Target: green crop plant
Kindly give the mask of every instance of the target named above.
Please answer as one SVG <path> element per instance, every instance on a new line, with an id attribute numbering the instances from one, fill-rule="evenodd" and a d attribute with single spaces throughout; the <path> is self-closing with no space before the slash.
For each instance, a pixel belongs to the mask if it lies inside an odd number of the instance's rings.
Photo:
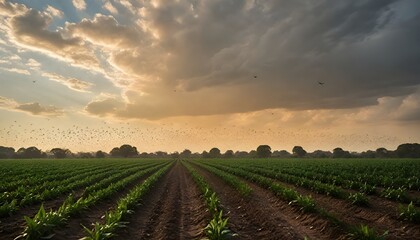
<path id="1" fill-rule="evenodd" d="M 58 213 L 50 210 L 50 212 L 46 212 L 42 204 L 39 210 L 36 215 L 32 219 L 26 216 L 24 216 L 26 223 L 26 227 L 22 235 L 17 238 L 22 238 L 30 240 L 34 239 L 48 239 L 53 237 L 53 234 L 50 234 L 51 230 L 55 227 L 59 225 L 64 221 L 65 221 L 65 217 Z"/>
<path id="2" fill-rule="evenodd" d="M 417 210 L 414 205 L 413 202 L 409 202 L 411 203 L 406 206 L 408 207 L 405 207 L 401 205 L 399 208 L 399 218 L 417 223 L 420 223 L 420 210 Z"/>
<path id="3" fill-rule="evenodd" d="M 316 206 L 315 202 L 312 198 L 311 196 L 306 196 L 299 195 L 296 199 L 289 202 L 289 204 L 294 205 L 296 205 L 300 207 L 300 211 L 301 210 L 305 212 L 312 212 L 316 211 Z"/>
<path id="4" fill-rule="evenodd" d="M 388 234 L 388 231 L 384 232 L 383 234 L 379 235 L 374 228 L 370 228 L 369 226 L 365 225 L 360 225 L 359 227 L 354 229 L 352 234 L 351 232 L 350 237 L 351 235 L 352 239 L 359 240 L 384 240 Z"/>
<path id="5" fill-rule="evenodd" d="M 387 188 L 385 189 L 381 192 L 381 196 L 389 199 L 398 201 L 403 202 L 408 202 L 409 200 L 409 196 L 408 198 L 407 191 L 403 188 L 402 187 L 395 189 L 391 188 Z"/>
<path id="6" fill-rule="evenodd" d="M 352 194 L 349 194 L 348 198 L 351 202 L 353 205 L 362 206 L 369 206 L 369 200 L 365 194 L 361 193 L 356 193 Z"/>
<path id="7" fill-rule="evenodd" d="M 229 230 L 227 226 L 228 224 L 228 218 L 224 218 L 223 215 L 223 211 L 221 211 L 217 214 L 213 214 L 213 218 L 205 228 L 205 232 L 207 236 L 210 240 L 221 240 L 228 239 L 235 235 Z"/>
<path id="8" fill-rule="evenodd" d="M 18 210 L 17 201 L 18 200 L 13 200 L 9 203 L 10 202 L 6 202 L 1 206 L 0 207 L 0 217 L 4 217 L 12 215 L 12 214 Z"/>

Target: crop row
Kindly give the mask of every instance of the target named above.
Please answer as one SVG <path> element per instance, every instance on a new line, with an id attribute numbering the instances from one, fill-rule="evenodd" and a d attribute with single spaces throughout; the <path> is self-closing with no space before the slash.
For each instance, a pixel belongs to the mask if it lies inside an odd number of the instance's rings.
<path id="1" fill-rule="evenodd" d="M 71 194 L 56 211 L 51 210 L 48 212 L 45 211 L 42 205 L 39 211 L 33 218 L 25 217 L 26 227 L 23 233 L 20 237 L 27 239 L 37 239 L 51 236 L 52 230 L 58 226 L 64 225 L 70 217 L 92 206 L 98 202 L 111 196 L 125 187 L 129 184 L 146 175 L 157 170 L 157 169 L 162 168 L 162 165 L 151 167 L 135 173 L 115 183 L 109 185 L 107 184 L 108 179 L 105 179 L 102 185 L 107 187 L 92 192 L 87 196 L 82 196 L 76 201 Z"/>
<path id="2" fill-rule="evenodd" d="M 228 218 L 223 216 L 223 211 L 220 206 L 220 201 L 216 194 L 210 187 L 201 175 L 187 162 L 183 161 L 183 164 L 187 169 L 198 186 L 201 192 L 204 197 L 207 204 L 208 209 L 212 215 L 212 219 L 210 221 L 204 229 L 205 233 L 210 240 L 214 240 L 225 239 L 235 236 L 228 227 Z"/>
<path id="3" fill-rule="evenodd" d="M 114 236 L 114 232 L 119 228 L 124 227 L 129 223 L 124 221 L 128 215 L 133 213 L 136 207 L 141 199 L 154 185 L 157 181 L 172 165 L 172 164 L 168 164 L 152 175 L 143 182 L 132 189 L 127 195 L 119 200 L 115 209 L 112 211 L 105 213 L 105 223 L 100 223 L 98 222 L 94 223 L 93 229 L 90 229 L 84 226 L 85 231 L 87 236 L 82 239 L 87 240 L 102 240 L 110 238 Z"/>

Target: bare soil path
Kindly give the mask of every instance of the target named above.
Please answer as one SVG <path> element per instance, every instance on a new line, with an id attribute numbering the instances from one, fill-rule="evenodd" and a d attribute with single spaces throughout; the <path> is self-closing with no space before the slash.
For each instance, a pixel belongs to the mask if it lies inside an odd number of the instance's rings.
<path id="1" fill-rule="evenodd" d="M 267 190 L 260 187 L 253 183 L 247 182 L 249 186 L 253 189 L 253 194 L 247 198 L 242 197 L 236 190 L 232 188 L 216 176 L 201 167 L 194 165 L 198 172 L 202 175 L 217 194 L 229 218 L 229 225 L 232 231 L 238 234 L 238 239 L 304 239 L 305 235 L 311 239 L 346 239 L 345 233 L 336 232 L 338 231 L 326 221 L 313 214 L 305 214 L 298 211 Z"/>
<path id="2" fill-rule="evenodd" d="M 201 193 L 185 167 L 180 162 L 176 162 L 169 172 L 158 181 L 150 193 L 146 195 L 141 204 L 135 211 L 132 217 L 128 219 L 129 223 L 127 228 L 122 229 L 118 234 L 117 239 L 164 239 L 168 240 L 173 239 L 200 239 L 204 237 L 203 230 L 211 218 L 207 210 L 204 199 L 201 198 Z"/>

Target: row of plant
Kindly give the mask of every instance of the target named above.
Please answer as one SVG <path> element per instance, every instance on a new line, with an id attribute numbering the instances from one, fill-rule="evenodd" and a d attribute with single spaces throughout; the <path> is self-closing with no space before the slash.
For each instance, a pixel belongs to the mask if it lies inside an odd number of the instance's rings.
<path id="1" fill-rule="evenodd" d="M 77 181 L 82 181 L 88 177 L 99 175 L 104 175 L 108 172 L 113 170 L 113 168 L 105 167 L 107 168 L 101 167 L 103 168 L 98 168 L 94 170 L 88 171 L 84 171 L 80 173 L 73 173 L 73 175 L 68 175 L 67 178 L 48 181 L 43 182 L 35 186 L 27 186 L 23 185 L 19 187 L 13 191 L 9 192 L 3 192 L 0 196 L 0 204 L 6 201 L 15 200 L 13 199 L 20 201 L 31 195 L 44 195 L 41 193 L 45 192 L 47 195 L 51 190 L 64 185 L 68 185 Z M 25 205 L 26 201 L 22 201 L 24 202 L 20 205 Z"/>
<path id="2" fill-rule="evenodd" d="M 123 220 L 126 220 L 128 216 L 133 213 L 136 207 L 145 194 L 150 191 L 150 190 L 161 176 L 173 165 L 171 163 L 162 168 L 158 171 L 145 180 L 142 184 L 138 185 L 133 189 L 124 197 L 119 200 L 115 209 L 111 211 L 105 213 L 105 219 L 104 223 L 97 222 L 92 225 L 94 225 L 93 229 L 90 229 L 84 226 L 83 226 L 86 232 L 86 236 L 82 239 L 87 240 L 102 240 L 107 239 L 113 237 L 116 230 L 120 228 L 125 227 L 128 222 Z"/>
<path id="3" fill-rule="evenodd" d="M 135 173 L 117 182 L 109 184 L 107 187 L 92 192 L 87 196 L 82 196 L 76 201 L 72 195 L 69 196 L 59 208 L 55 211 L 51 209 L 48 213 L 45 211 L 42 204 L 37 214 L 32 218 L 25 216 L 26 226 L 24 231 L 20 238 L 31 239 L 38 239 L 51 236 L 53 229 L 59 226 L 65 225 L 69 218 L 94 205 L 102 200 L 110 197 L 130 184 L 143 177 L 146 175 L 164 167 L 160 165 L 158 166 L 150 167 L 144 170 Z"/>
<path id="4" fill-rule="evenodd" d="M 252 194 L 252 188 L 247 185 L 244 181 L 242 181 L 235 176 L 231 174 L 214 167 L 196 162 L 196 164 L 204 168 L 222 179 L 227 183 L 237 190 L 238 190 L 240 194 L 246 197 Z"/>
<path id="5" fill-rule="evenodd" d="M 236 235 L 228 227 L 228 218 L 223 216 L 223 211 L 220 206 L 220 202 L 216 194 L 209 186 L 202 176 L 188 163 L 182 160 L 183 165 L 187 168 L 193 179 L 198 186 L 206 202 L 208 209 L 212 216 L 212 218 L 205 228 L 204 230 L 207 237 L 211 240 L 221 240 L 229 238 Z"/>
<path id="6" fill-rule="evenodd" d="M 12 191 L 21 186 L 36 186 L 41 185 L 47 182 L 65 179 L 76 175 L 94 171 L 105 168 L 113 168 L 119 165 L 118 162 L 113 161 L 100 164 L 96 161 L 83 161 L 85 162 L 66 160 L 55 161 L 49 160 L 14 160 L 14 162 L 8 162 L 0 164 L 0 169 L 8 173 L 0 179 L 0 192 Z M 22 170 L 24 173 L 19 174 Z"/>
<path id="7" fill-rule="evenodd" d="M 129 170 L 130 173 L 135 165 L 126 166 L 122 165 L 117 169 L 112 170 L 106 169 L 101 170 L 100 172 L 83 175 L 84 178 L 79 179 L 75 180 L 71 182 L 67 181 L 63 182 L 64 185 L 60 186 L 53 187 L 52 189 L 46 189 L 42 192 L 36 194 L 36 190 L 27 192 L 21 199 L 18 198 L 14 199 L 9 196 L 12 200 L 7 201 L 3 203 L 0 207 L 0 217 L 6 217 L 11 215 L 18 211 L 21 206 L 29 205 L 41 202 L 45 200 L 52 199 L 62 195 L 62 194 L 70 192 L 71 190 L 86 186 L 98 181 L 109 175 L 113 176 L 112 175 Z M 150 166 L 148 165 L 136 164 L 140 166 L 134 169 L 140 169 Z"/>
<path id="8" fill-rule="evenodd" d="M 290 205 L 295 206 L 300 210 L 304 212 L 315 213 L 323 217 L 335 225 L 340 227 L 349 233 L 349 235 L 354 239 L 380 239 L 380 237 L 387 235 L 387 232 L 379 235 L 376 230 L 366 225 L 354 226 L 340 220 L 330 213 L 317 205 L 310 195 L 302 195 L 290 188 L 285 187 L 277 182 L 273 182 L 272 179 L 253 173 L 240 168 L 230 168 L 226 166 L 222 166 L 219 164 L 211 163 L 204 163 L 210 165 L 219 169 L 244 178 L 257 184 L 271 191 L 279 197 L 289 202 Z"/>
<path id="9" fill-rule="evenodd" d="M 320 180 L 332 177 L 339 177 L 338 181 L 342 180 L 351 181 L 358 183 L 366 183 L 373 186 L 378 186 L 386 188 L 402 188 L 420 191 L 420 178 L 417 173 L 420 166 L 419 162 L 411 159 L 388 160 L 384 159 L 371 159 L 368 161 L 359 159 L 327 160 L 309 160 L 303 161 L 299 158 L 298 163 L 291 163 L 287 161 L 280 161 L 274 162 L 270 167 L 274 169 L 280 169 L 286 171 L 297 171 L 301 174 L 308 175 L 318 178 Z"/>
<path id="10" fill-rule="evenodd" d="M 61 180 L 66 179 L 73 176 L 83 174 L 94 171 L 104 169 L 104 166 L 75 166 L 74 168 L 68 169 L 55 169 L 55 170 L 47 168 L 48 170 L 48 174 L 46 174 L 46 170 L 44 169 L 33 170 L 28 168 L 25 176 L 13 175 L 15 173 L 10 171 L 9 175 L 1 180 L 0 188 L 0 192 L 12 192 L 17 190 L 20 188 L 39 187 L 39 186 L 52 181 L 57 181 Z"/>

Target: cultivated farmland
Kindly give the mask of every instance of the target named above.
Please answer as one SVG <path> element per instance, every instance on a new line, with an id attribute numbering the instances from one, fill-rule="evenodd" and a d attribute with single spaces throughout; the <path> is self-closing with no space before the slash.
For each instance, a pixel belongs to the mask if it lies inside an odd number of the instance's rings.
<path id="1" fill-rule="evenodd" d="M 420 161 L 408 159 L 199 159 L 142 159 L 44 160 L 0 160 L 0 239 L 38 239 L 42 238 L 59 239 L 200 239 L 381 239 L 420 239 Z"/>

